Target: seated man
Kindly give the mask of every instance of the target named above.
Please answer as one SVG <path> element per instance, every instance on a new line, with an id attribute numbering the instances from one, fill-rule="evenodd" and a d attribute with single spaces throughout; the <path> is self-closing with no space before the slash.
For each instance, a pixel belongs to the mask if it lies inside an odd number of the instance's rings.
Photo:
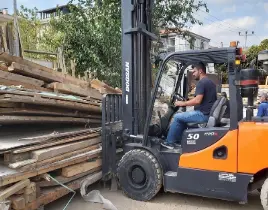
<path id="1" fill-rule="evenodd" d="M 260 117 L 268 116 L 268 104 L 267 97 L 268 99 L 267 93 L 262 93 L 260 96 L 260 104 L 258 108 L 258 111 L 257 116 Z"/>
<path id="2" fill-rule="evenodd" d="M 193 75 L 194 79 L 199 80 L 196 86 L 195 97 L 188 101 L 179 101 L 175 102 L 175 106 L 180 106 L 178 107 L 187 106 L 194 106 L 194 111 L 190 111 L 176 114 L 168 132 L 167 141 L 162 143 L 161 145 L 169 149 L 174 149 L 174 143 L 181 144 L 181 139 L 183 132 L 187 127 L 187 123 L 203 123 L 207 122 L 209 117 L 210 111 L 214 103 L 217 99 L 216 89 L 216 85 L 207 77 L 206 72 L 206 68 L 204 64 L 200 62 L 193 66 Z"/>

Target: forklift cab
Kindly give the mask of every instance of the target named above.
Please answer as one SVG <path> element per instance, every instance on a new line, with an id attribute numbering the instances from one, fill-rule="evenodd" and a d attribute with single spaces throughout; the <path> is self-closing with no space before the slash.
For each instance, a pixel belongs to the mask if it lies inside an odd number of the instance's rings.
<path id="1" fill-rule="evenodd" d="M 220 64 L 227 64 L 227 71 L 233 73 L 235 77 L 235 69 L 240 67 L 240 65 L 230 65 L 230 63 L 234 62 L 238 52 L 236 48 L 226 48 L 222 49 L 214 49 L 199 51 L 178 52 L 171 54 L 163 61 L 155 86 L 155 92 L 152 99 L 151 108 L 152 112 L 148 132 L 148 140 L 156 142 L 156 137 L 160 139 L 158 141 L 165 140 L 171 123 L 173 118 L 176 113 L 188 111 L 193 109 L 193 107 L 175 107 L 174 102 L 178 100 L 188 100 L 189 94 L 190 92 L 194 92 L 192 84 L 189 84 L 191 81 L 189 77 L 192 64 L 197 62 Z M 222 123 L 221 119 L 227 108 L 226 103 L 227 99 L 224 97 L 218 96 L 218 98 L 214 103 L 210 111 L 209 117 L 207 122 L 201 124 L 193 122 L 187 124 L 187 128 L 184 132 L 182 138 L 182 143 L 181 147 L 183 152 L 192 152 L 201 150 L 216 142 L 221 138 L 229 131 L 231 124 L 229 123 Z M 235 112 L 234 120 L 232 126 L 235 127 L 242 118 L 242 97 L 238 94 L 232 94 L 231 91 L 238 93 L 238 87 L 234 85 L 234 81 L 231 81 L 230 90 L 233 112 Z M 224 156 L 224 151 L 221 150 L 220 154 Z M 193 89 L 189 89 L 190 86 Z"/>

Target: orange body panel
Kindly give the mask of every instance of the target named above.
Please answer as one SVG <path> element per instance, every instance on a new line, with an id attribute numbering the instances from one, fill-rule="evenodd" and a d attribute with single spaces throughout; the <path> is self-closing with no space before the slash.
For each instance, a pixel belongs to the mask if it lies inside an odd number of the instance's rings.
<path id="1" fill-rule="evenodd" d="M 238 172 L 254 174 L 263 169 L 268 168 L 268 123 L 245 122 L 241 122 L 239 126 L 238 145 Z"/>
<path id="2" fill-rule="evenodd" d="M 234 131 L 229 131 L 224 137 L 214 144 L 200 151 L 192 153 L 182 154 L 180 157 L 179 163 L 179 167 L 190 168 L 206 170 L 217 171 L 233 172 L 233 173 L 237 172 L 237 142 L 238 130 L 232 130 Z M 228 148 L 228 155 L 226 159 L 225 160 L 219 159 L 214 159 L 213 157 L 213 153 L 214 149 L 224 145 Z M 252 152 L 249 153 L 252 154 Z"/>

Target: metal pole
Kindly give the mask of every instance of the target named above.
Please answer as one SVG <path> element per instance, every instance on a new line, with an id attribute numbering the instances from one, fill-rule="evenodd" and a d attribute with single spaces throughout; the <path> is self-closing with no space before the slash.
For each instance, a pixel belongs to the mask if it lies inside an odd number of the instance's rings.
<path id="1" fill-rule="evenodd" d="M 14 34 L 15 32 L 14 37 L 14 51 L 16 56 L 19 56 L 20 55 L 19 44 L 19 36 L 18 27 L 17 12 L 17 0 L 13 0 L 14 17 Z"/>
<path id="2" fill-rule="evenodd" d="M 239 32 L 239 36 L 245 36 L 245 44 L 244 48 L 246 49 L 247 45 L 247 40 L 248 36 L 253 36 L 254 35 L 254 31 L 252 31 L 250 35 L 247 30 L 246 32 L 245 30 L 245 34 L 241 34 L 241 32 Z"/>

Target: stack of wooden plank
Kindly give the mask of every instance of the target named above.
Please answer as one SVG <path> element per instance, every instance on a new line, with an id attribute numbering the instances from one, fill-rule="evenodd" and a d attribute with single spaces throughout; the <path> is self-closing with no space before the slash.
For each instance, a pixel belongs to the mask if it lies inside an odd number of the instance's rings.
<path id="1" fill-rule="evenodd" d="M 20 132 L 11 133 L 8 129 L 3 130 L 1 138 L 2 144 L 0 150 L 4 164 L 0 164 L 0 201 L 10 200 L 12 209 L 36 209 L 40 206 L 47 204 L 70 192 L 59 184 L 63 184 L 74 190 L 79 188 L 81 183 L 85 179 L 90 179 L 93 183 L 101 179 L 101 145 L 100 128 L 90 129 L 86 129 L 76 128 L 71 131 L 65 132 L 57 132 L 49 133 L 50 130 L 39 130 L 38 134 L 32 129 L 28 128 L 25 133 L 32 137 L 21 138 L 16 135 Z M 50 176 L 54 177 L 58 181 L 49 180 Z M 16 141 L 20 143 L 11 143 Z"/>
<path id="2" fill-rule="evenodd" d="M 64 184 L 73 190 L 79 188 L 82 181 L 87 178 L 93 183 L 101 178 L 101 129 L 101 106 L 102 94 L 111 93 L 120 93 L 120 90 L 113 88 L 98 80 L 84 81 L 31 62 L 27 60 L 0 52 L 0 169 L 0 201 L 11 201 L 11 209 L 36 209 L 70 192 L 58 183 Z M 48 181 L 52 175 L 57 181 Z"/>

